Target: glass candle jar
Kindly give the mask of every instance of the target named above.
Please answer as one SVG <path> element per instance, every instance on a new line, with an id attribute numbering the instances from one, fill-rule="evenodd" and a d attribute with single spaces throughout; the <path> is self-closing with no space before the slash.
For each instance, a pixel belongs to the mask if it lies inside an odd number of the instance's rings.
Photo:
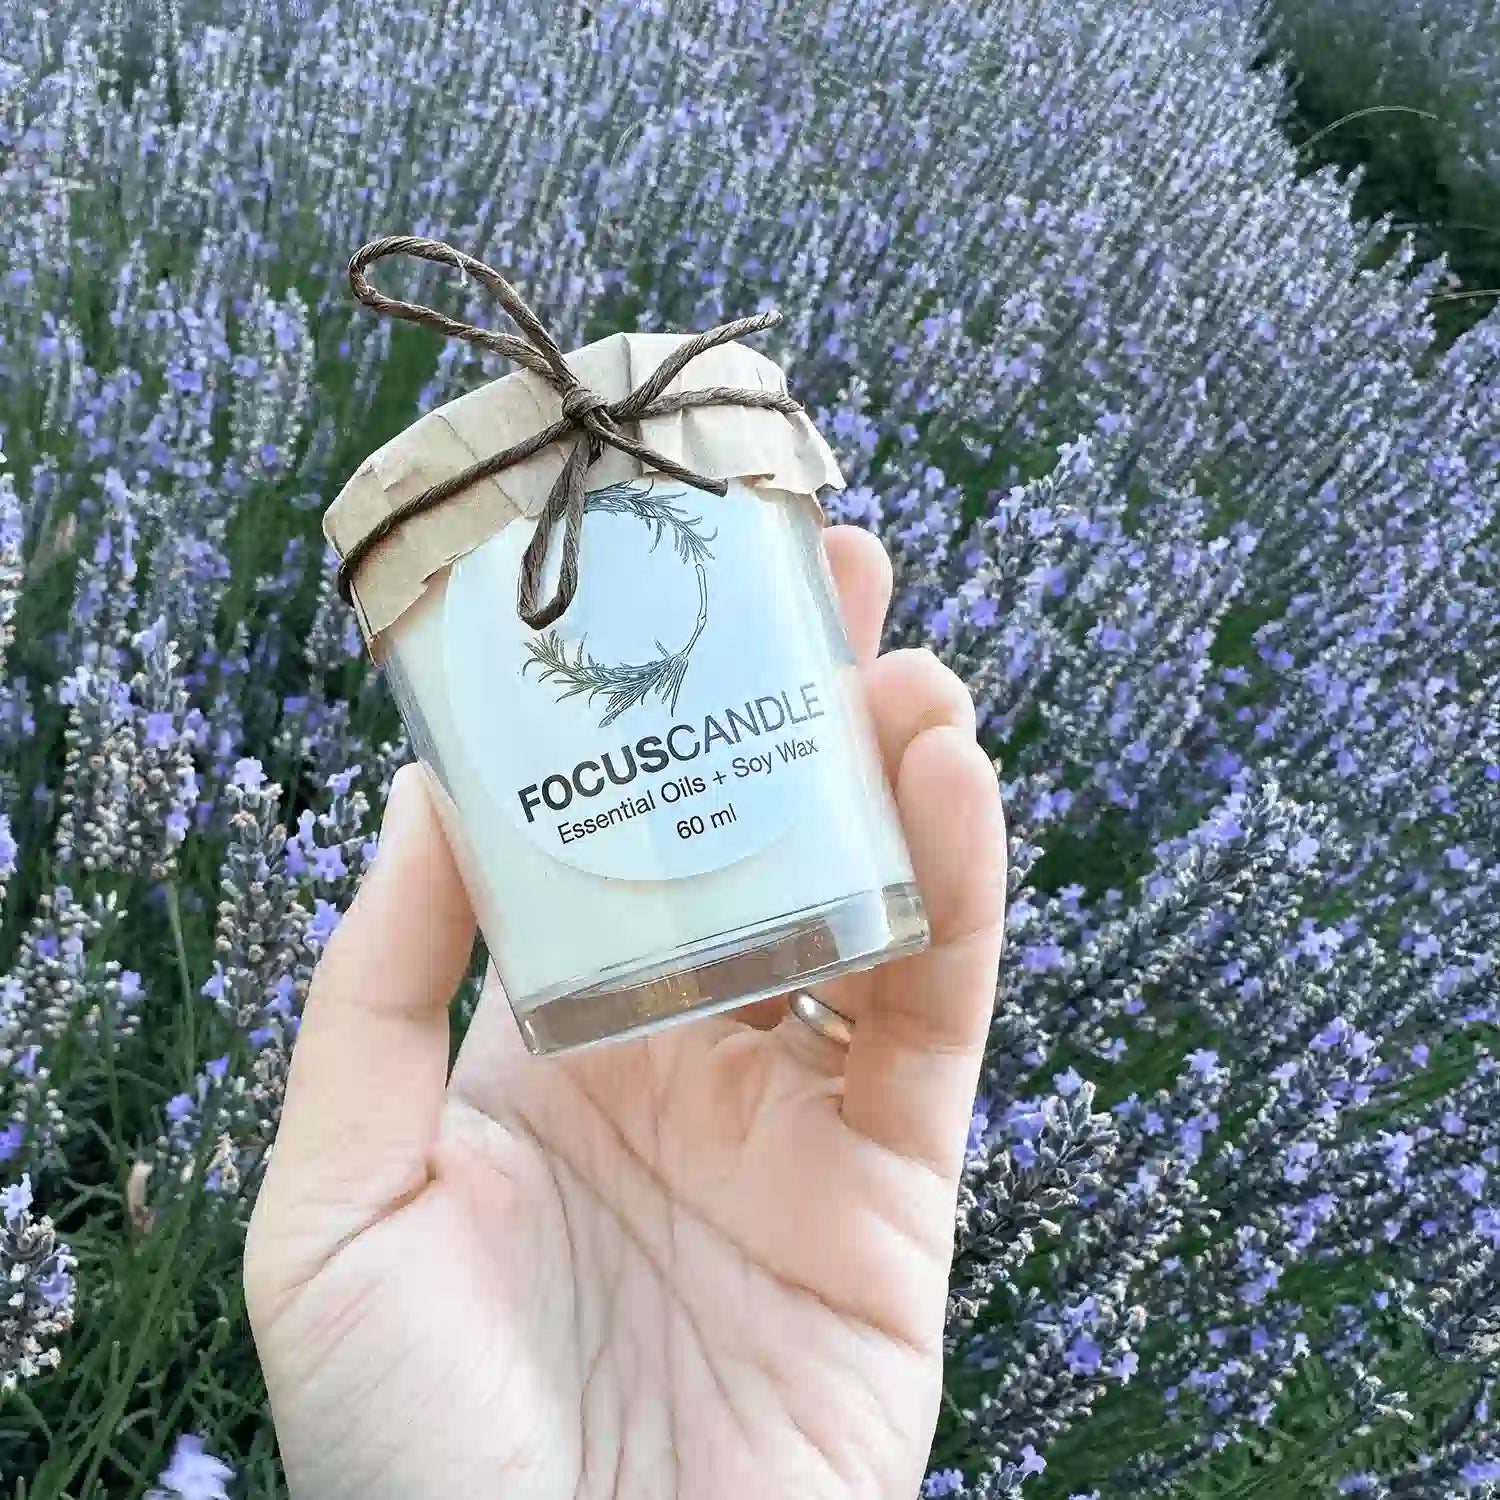
<path id="1" fill-rule="evenodd" d="M 533 631 L 516 614 L 518 570 L 537 521 L 520 513 L 426 577 L 420 594 L 370 640 L 423 765 L 487 944 L 529 1049 L 546 1054 L 631 1035 L 828 979 L 921 948 L 928 928 L 823 558 L 820 511 L 812 496 L 734 478 L 723 498 L 614 462 L 590 488 L 584 512 L 576 596 L 555 624 Z"/>

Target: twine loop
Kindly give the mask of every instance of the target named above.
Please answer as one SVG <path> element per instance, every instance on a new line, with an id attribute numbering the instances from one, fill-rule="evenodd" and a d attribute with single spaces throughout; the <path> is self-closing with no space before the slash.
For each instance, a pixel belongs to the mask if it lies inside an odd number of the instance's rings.
<path id="1" fill-rule="evenodd" d="M 694 335 L 668 353 L 658 368 L 624 399 L 612 403 L 580 382 L 553 338 L 517 290 L 499 272 L 446 243 L 413 236 L 389 236 L 367 243 L 350 259 L 349 280 L 355 297 L 380 315 L 399 318 L 506 356 L 542 377 L 560 397 L 562 418 L 530 437 L 472 465 L 395 507 L 341 557 L 336 581 L 340 595 L 349 603 L 355 574 L 368 555 L 407 520 L 449 500 L 477 482 L 536 455 L 555 442 L 571 437 L 575 443 L 546 501 L 522 561 L 517 597 L 517 614 L 531 629 L 542 629 L 560 618 L 577 594 L 579 549 L 588 471 L 609 447 L 634 456 L 645 467 L 694 488 L 720 496 L 728 492 L 725 480 L 699 475 L 627 434 L 623 427 L 654 417 L 705 406 L 736 405 L 793 414 L 803 408 L 783 391 L 714 387 L 666 394 L 666 387 L 702 352 L 780 323 L 775 310 L 736 320 Z M 402 254 L 451 266 L 482 284 L 519 330 L 519 336 L 466 324 L 428 307 L 391 298 L 375 289 L 364 273 L 376 260 Z M 563 548 L 558 582 L 550 600 L 538 600 L 552 538 L 559 524 L 563 525 Z"/>

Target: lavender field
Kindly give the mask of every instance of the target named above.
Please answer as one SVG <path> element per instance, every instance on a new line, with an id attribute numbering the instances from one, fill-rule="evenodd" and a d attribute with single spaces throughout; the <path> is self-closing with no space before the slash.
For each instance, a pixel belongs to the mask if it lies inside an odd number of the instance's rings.
<path id="1" fill-rule="evenodd" d="M 835 514 L 878 530 L 898 564 L 892 643 L 930 646 L 970 684 L 1005 788 L 1013 841 L 1008 947 L 961 1200 L 948 1328 L 947 1400 L 923 1494 L 973 1500 L 1131 1497 L 1500 1497 L 1500 313 L 1446 340 L 1432 311 L 1449 271 L 1353 213 L 1353 186 L 1288 141 L 1284 69 L 1264 65 L 1266 17 L 1245 0 L 391 0 L 0 0 L 0 1272 L 0 1495 L 260 1500 L 285 1494 L 240 1292 L 240 1254 L 310 971 L 370 857 L 384 790 L 409 751 L 321 548 L 319 512 L 363 457 L 422 410 L 507 368 L 356 307 L 343 279 L 349 253 L 375 235 L 412 231 L 461 244 L 514 278 L 566 346 L 618 327 L 695 329 L 775 303 L 787 318 L 766 338 L 850 477 Z M 486 322 L 474 290 L 392 265 L 383 283 Z"/>

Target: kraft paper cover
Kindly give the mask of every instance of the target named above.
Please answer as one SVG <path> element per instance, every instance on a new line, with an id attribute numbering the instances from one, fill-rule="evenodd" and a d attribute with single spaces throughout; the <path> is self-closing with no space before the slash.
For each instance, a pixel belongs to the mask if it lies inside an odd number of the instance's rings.
<path id="1" fill-rule="evenodd" d="M 324 534 L 340 556 L 389 511 L 433 484 L 541 430 L 561 417 L 560 399 L 544 379 L 522 369 L 476 389 L 424 415 L 365 461 L 324 514 Z M 364 560 L 354 584 L 354 605 L 368 643 L 421 597 L 430 580 L 450 563 L 481 544 L 515 518 L 539 514 L 572 446 L 566 438 L 526 461 L 513 466 L 406 522 Z M 753 486 L 814 496 L 825 487 L 843 488 L 844 481 L 832 452 L 807 415 L 719 405 L 647 419 L 638 425 L 641 442 L 705 477 L 744 480 Z M 688 335 L 653 333 L 616 333 L 565 356 L 583 384 L 611 401 L 623 399 Z M 775 362 L 744 344 L 729 343 L 699 354 L 667 389 L 672 392 L 716 386 L 786 390 L 784 374 Z M 590 490 L 643 475 L 642 465 L 632 457 L 608 447 L 586 480 Z"/>

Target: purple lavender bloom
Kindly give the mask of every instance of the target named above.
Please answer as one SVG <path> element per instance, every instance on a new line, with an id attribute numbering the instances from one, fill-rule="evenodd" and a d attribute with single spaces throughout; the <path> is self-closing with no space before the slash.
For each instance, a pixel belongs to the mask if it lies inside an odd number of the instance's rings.
<path id="1" fill-rule="evenodd" d="M 1042 1474 L 1047 1467 L 1045 1459 L 1040 1456 L 1032 1445 L 1028 1443 L 1021 1449 L 1021 1461 L 1018 1467 L 1018 1473 L 1022 1478 Z"/>
<path id="2" fill-rule="evenodd" d="M 1046 972 L 1061 967 L 1064 962 L 1063 950 L 1054 943 L 1028 945 L 1022 950 L 1021 961 L 1024 967 L 1033 972 Z"/>
<path id="3" fill-rule="evenodd" d="M 332 881 L 343 878 L 348 872 L 341 849 L 336 846 L 316 848 L 312 856 L 311 871 L 314 877 L 321 880 Z"/>
<path id="4" fill-rule="evenodd" d="M 22 1217 L 31 1207 L 33 1200 L 32 1188 L 29 1174 L 23 1174 L 18 1181 L 0 1190 L 0 1211 L 8 1222 L 13 1223 Z"/>
<path id="5" fill-rule="evenodd" d="M 234 1477 L 234 1471 L 229 1465 L 208 1452 L 203 1438 L 190 1434 L 182 1434 L 178 1439 L 167 1467 L 158 1475 L 156 1488 L 148 1492 L 148 1500 L 228 1500 L 227 1482 Z"/>
<path id="6" fill-rule="evenodd" d="M 966 1486 L 962 1472 L 956 1469 L 934 1470 L 927 1475 L 923 1482 L 921 1493 L 925 1500 L 943 1500 L 943 1497 L 955 1496 L 961 1494 Z"/>
<path id="7" fill-rule="evenodd" d="M 361 768 L 356 765 L 330 775 L 327 780 L 326 785 L 335 795 L 340 797 L 348 795 L 354 782 L 360 774 Z"/>
<path id="8" fill-rule="evenodd" d="M 1469 1198 L 1478 1199 L 1484 1196 L 1486 1190 L 1487 1174 L 1483 1167 L 1471 1164 L 1460 1169 L 1455 1179 L 1459 1187 Z"/>
<path id="9" fill-rule="evenodd" d="M 233 783 L 247 791 L 257 791 L 266 784 L 266 777 L 260 762 L 252 758 L 243 758 L 236 762 L 233 769 Z"/>
<path id="10" fill-rule="evenodd" d="M 988 1111 L 988 1102 L 982 1095 L 976 1098 L 971 1116 L 966 1146 L 966 1155 L 973 1156 L 982 1150 L 990 1128 L 990 1119 Z"/>
<path id="11" fill-rule="evenodd" d="M 153 712 L 146 715 L 145 724 L 145 743 L 152 748 L 161 748 L 170 743 L 176 732 L 173 718 L 169 713 Z"/>
<path id="12" fill-rule="evenodd" d="M 308 930 L 309 941 L 319 947 L 325 945 L 340 921 L 341 913 L 330 903 L 320 898 L 316 902 L 316 909 Z"/>
<path id="13" fill-rule="evenodd" d="M 1073 1098 L 1083 1086 L 1083 1079 L 1075 1069 L 1070 1068 L 1054 1076 L 1053 1083 L 1059 1095 L 1064 1098 Z"/>

